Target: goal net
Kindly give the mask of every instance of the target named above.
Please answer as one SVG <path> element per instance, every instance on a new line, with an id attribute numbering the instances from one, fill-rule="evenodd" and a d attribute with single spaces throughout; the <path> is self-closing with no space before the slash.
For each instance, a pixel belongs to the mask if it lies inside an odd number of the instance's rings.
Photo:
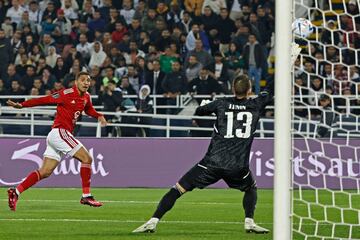
<path id="1" fill-rule="evenodd" d="M 315 27 L 314 33 L 306 39 L 297 37 L 295 41 L 302 46 L 302 51 L 294 66 L 293 81 L 293 168 L 292 179 L 293 193 L 292 202 L 292 231 L 293 239 L 360 239 L 360 137 L 359 124 L 360 102 L 359 98 L 360 88 L 359 68 L 360 50 L 360 29 L 359 0 L 295 0 L 295 18 L 303 17 L 311 20 Z"/>

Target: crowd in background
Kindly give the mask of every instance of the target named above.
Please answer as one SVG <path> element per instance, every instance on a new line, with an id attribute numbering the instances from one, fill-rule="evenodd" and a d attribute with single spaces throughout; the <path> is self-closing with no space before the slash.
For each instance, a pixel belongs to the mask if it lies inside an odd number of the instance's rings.
<path id="1" fill-rule="evenodd" d="M 150 100 L 146 97 L 150 94 L 161 94 L 167 98 L 160 103 L 172 105 L 178 95 L 187 93 L 198 94 L 231 94 L 231 81 L 236 74 L 247 73 L 253 82 L 253 93 L 258 94 L 264 85 L 261 80 L 273 79 L 273 68 L 275 19 L 274 14 L 274 0 L 134 0 L 0 0 L 0 95 L 39 95 L 50 94 L 73 85 L 76 75 L 81 71 L 89 71 L 92 77 L 90 93 L 98 96 L 98 104 L 104 104 L 104 111 L 116 111 L 124 109 L 129 102 L 122 97 L 128 94 L 143 95 L 141 101 L 131 103 L 140 108 L 141 112 L 149 112 Z M 326 30 L 321 31 L 320 45 L 315 42 L 308 44 L 308 58 L 296 61 L 295 84 L 294 93 L 308 95 L 315 91 L 339 95 L 354 94 L 360 87 L 353 83 L 360 82 L 357 67 L 359 56 L 359 21 L 355 17 L 358 13 L 358 6 L 355 1 L 350 0 L 346 9 L 348 13 L 340 18 L 341 22 L 325 21 Z M 313 105 L 315 100 L 310 98 L 303 102 Z M 357 100 L 351 104 L 360 104 Z"/>

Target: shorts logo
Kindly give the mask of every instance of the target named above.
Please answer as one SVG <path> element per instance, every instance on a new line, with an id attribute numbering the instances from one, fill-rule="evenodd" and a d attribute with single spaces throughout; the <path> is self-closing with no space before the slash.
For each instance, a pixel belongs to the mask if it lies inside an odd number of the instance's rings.
<path id="1" fill-rule="evenodd" d="M 76 103 L 75 100 L 72 100 L 71 103 L 74 104 Z"/>

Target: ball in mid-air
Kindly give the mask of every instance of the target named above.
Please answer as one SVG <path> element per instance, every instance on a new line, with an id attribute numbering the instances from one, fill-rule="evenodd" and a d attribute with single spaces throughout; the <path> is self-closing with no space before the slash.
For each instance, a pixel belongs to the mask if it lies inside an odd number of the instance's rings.
<path id="1" fill-rule="evenodd" d="M 314 28 L 310 20 L 303 18 L 297 18 L 292 24 L 292 30 L 294 34 L 300 37 L 306 38 L 307 37 L 313 32 Z"/>

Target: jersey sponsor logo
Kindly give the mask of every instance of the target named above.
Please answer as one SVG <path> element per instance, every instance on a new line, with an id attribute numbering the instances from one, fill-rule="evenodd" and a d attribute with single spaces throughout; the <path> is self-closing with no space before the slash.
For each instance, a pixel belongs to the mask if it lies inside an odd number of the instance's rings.
<path id="1" fill-rule="evenodd" d="M 73 93 L 74 91 L 74 89 L 72 88 L 68 88 L 70 89 L 66 89 L 63 91 L 65 95 L 66 94 Z"/>
<path id="2" fill-rule="evenodd" d="M 58 99 L 60 96 L 60 94 L 58 93 L 53 93 L 52 96 L 53 98 Z"/>

